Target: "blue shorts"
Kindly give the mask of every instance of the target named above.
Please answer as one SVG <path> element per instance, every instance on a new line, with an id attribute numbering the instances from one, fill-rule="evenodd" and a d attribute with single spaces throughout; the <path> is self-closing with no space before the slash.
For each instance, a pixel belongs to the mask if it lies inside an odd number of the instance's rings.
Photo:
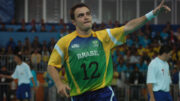
<path id="1" fill-rule="evenodd" d="M 111 87 L 109 87 L 111 86 L 107 87 L 94 91 L 92 91 L 86 92 L 80 95 L 71 97 L 71 101 L 117 101 L 113 91 Z"/>
<path id="2" fill-rule="evenodd" d="M 155 92 L 153 92 L 154 94 L 155 100 L 158 101 L 173 101 L 171 96 L 169 92 L 159 91 Z M 148 93 L 148 101 L 150 100 L 150 97 Z"/>
<path id="3" fill-rule="evenodd" d="M 30 86 L 30 84 L 20 84 L 22 85 L 18 86 L 16 93 L 16 97 L 19 99 L 30 99 L 31 95 L 30 89 L 31 91 Z"/>

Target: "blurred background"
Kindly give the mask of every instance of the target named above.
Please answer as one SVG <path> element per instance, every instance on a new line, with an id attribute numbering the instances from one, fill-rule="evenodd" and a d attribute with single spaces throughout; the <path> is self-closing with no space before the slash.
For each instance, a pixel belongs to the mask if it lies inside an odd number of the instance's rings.
<path id="1" fill-rule="evenodd" d="M 70 99 L 63 98 L 57 93 L 52 79 L 46 71 L 48 59 L 55 44 L 59 39 L 75 30 L 75 27 L 72 25 L 69 14 L 70 9 L 74 4 L 82 2 L 88 5 L 92 9 L 93 23 L 93 31 L 101 30 L 107 28 L 113 28 L 122 26 L 130 20 L 144 15 L 155 8 L 162 0 L 0 0 L 0 70 L 9 72 L 9 76 L 14 70 L 16 65 L 13 59 L 13 54 L 20 52 L 23 54 L 23 60 L 28 63 L 35 72 L 37 78 L 36 83 L 37 81 L 38 90 L 34 92 L 31 101 L 69 101 Z M 179 34 L 180 36 L 180 0 L 166 0 L 165 4 L 166 4 L 173 10 L 169 13 L 165 13 L 160 15 L 145 25 L 140 29 L 127 36 L 127 43 L 121 46 L 112 49 L 112 55 L 114 66 L 114 74 L 112 84 L 116 96 L 119 101 L 147 101 L 146 76 L 147 68 L 150 60 L 157 56 L 160 48 L 163 45 L 171 45 L 173 48 L 173 53 L 172 58 L 167 62 L 169 62 L 172 80 L 171 91 L 174 101 L 179 101 L 179 86 L 180 54 L 180 40 L 176 39 Z M 0 80 L 0 87 L 8 86 L 4 89 L 0 89 L 0 91 L 5 101 L 16 101 L 15 91 L 17 87 L 17 81 L 7 80 Z M 67 83 L 64 68 L 59 71 L 59 76 Z M 3 101 L 1 98 L 0 101 Z"/>

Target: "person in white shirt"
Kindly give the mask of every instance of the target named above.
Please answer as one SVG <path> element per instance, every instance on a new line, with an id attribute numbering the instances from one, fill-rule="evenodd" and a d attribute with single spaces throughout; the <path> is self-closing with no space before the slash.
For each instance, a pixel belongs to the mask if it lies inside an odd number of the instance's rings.
<path id="1" fill-rule="evenodd" d="M 32 80 L 34 85 L 35 85 L 31 71 L 29 65 L 22 61 L 22 56 L 18 54 L 17 53 L 14 57 L 14 61 L 17 63 L 14 73 L 10 76 L 4 75 L 0 75 L 1 76 L 8 78 L 18 79 L 18 87 L 16 92 L 16 96 L 19 100 L 23 101 L 27 101 L 29 100 L 31 96 L 31 92 L 29 91 L 31 91 L 30 86 L 30 80 Z"/>
<path id="2" fill-rule="evenodd" d="M 169 58 L 170 58 L 172 53 L 171 48 L 170 46 L 163 46 L 160 48 L 159 55 L 151 61 L 148 67 L 147 77 L 147 81 L 146 81 L 148 89 L 149 94 L 148 95 L 148 101 L 173 101 L 171 96 L 169 92 L 170 90 L 171 79 L 170 75 L 168 62 L 167 62 Z"/>

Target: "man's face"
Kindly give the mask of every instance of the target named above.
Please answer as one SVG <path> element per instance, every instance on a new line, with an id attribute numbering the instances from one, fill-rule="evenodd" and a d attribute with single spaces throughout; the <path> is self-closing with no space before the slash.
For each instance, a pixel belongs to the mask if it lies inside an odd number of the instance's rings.
<path id="1" fill-rule="evenodd" d="M 77 8 L 74 13 L 75 19 L 74 21 L 73 19 L 73 24 L 78 28 L 81 30 L 86 31 L 87 31 L 92 28 L 92 18 L 90 10 L 86 7 L 80 7 L 82 8 Z"/>
<path id="2" fill-rule="evenodd" d="M 19 60 L 19 57 L 18 56 L 14 56 L 14 60 L 17 64 Z"/>

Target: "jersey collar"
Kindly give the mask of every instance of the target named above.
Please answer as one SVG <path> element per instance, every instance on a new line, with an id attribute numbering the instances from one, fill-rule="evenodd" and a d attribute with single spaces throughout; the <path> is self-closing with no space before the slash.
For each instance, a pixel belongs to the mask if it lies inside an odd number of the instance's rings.
<path id="1" fill-rule="evenodd" d="M 91 29 L 91 33 L 87 35 L 81 35 L 76 31 L 77 36 L 84 38 L 87 38 L 92 36 L 92 34 L 93 36 L 95 32 L 92 30 Z"/>

